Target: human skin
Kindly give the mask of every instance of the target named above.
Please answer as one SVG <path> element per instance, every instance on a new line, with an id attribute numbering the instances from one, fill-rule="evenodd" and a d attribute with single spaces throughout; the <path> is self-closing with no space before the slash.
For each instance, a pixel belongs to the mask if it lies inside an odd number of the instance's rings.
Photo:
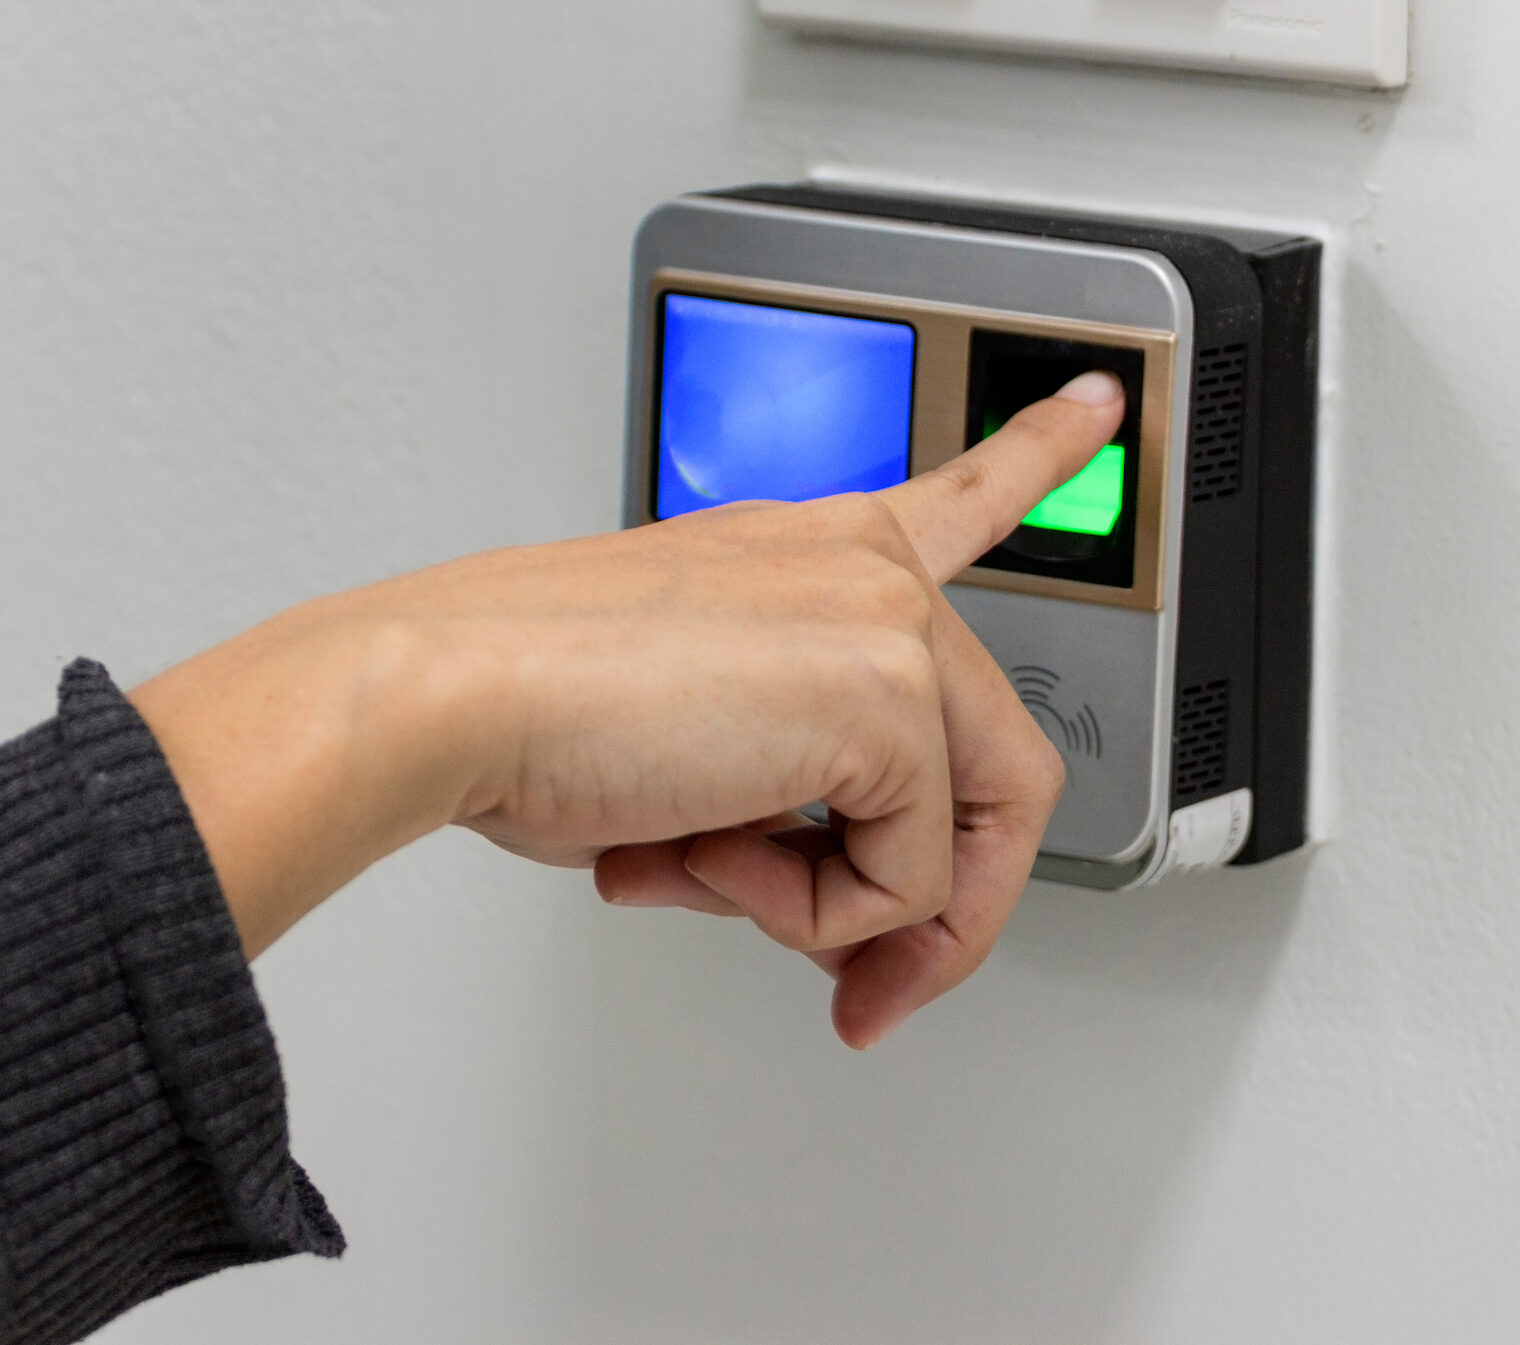
<path id="1" fill-rule="evenodd" d="M 1021 894 L 1064 780 L 1061 760 L 990 657 L 939 591 L 1109 441 L 1123 418 L 1123 390 L 1111 375 L 1089 374 L 945 468 L 884 492 L 798 504 L 738 504 L 614 535 L 488 552 L 296 607 L 155 677 L 129 694 L 163 748 L 201 833 L 250 960 L 374 861 L 447 824 L 467 825 L 509 851 L 549 864 L 592 867 L 602 897 L 624 907 L 673 906 L 750 919 L 771 938 L 810 956 L 836 980 L 833 1023 L 846 1044 L 864 1049 L 969 975 L 986 957 Z M 814 826 L 793 810 L 817 799 L 830 805 L 831 826 Z"/>

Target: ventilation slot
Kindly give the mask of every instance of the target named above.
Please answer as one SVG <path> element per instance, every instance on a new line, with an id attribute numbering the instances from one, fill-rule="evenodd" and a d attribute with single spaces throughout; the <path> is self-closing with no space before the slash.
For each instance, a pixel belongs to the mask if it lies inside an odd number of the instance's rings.
<path id="1" fill-rule="evenodd" d="M 1195 383 L 1195 405 L 1190 468 L 1190 499 L 1196 504 L 1233 496 L 1240 490 L 1244 427 L 1246 374 L 1246 348 L 1242 343 L 1206 350 L 1199 354 Z"/>
<path id="2" fill-rule="evenodd" d="M 1223 787 L 1226 777 L 1226 752 L 1231 684 L 1225 679 L 1185 688 L 1179 698 L 1174 757 L 1174 796 L 1179 805 Z"/>

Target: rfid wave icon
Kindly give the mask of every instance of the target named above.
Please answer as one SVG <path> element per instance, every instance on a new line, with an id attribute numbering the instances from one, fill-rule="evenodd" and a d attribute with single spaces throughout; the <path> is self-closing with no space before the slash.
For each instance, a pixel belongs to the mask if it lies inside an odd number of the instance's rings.
<path id="1" fill-rule="evenodd" d="M 1092 707 L 1084 702 L 1073 714 L 1061 701 L 1061 677 L 1052 670 L 1033 665 L 1022 665 L 1009 670 L 1010 680 L 1030 714 L 1066 757 L 1103 758 L 1103 741 L 1100 723 Z"/>

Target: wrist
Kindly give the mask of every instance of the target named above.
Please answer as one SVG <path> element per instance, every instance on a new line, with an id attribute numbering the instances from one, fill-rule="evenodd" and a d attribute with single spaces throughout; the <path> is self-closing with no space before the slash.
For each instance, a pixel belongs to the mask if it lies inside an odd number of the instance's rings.
<path id="1" fill-rule="evenodd" d="M 305 604 L 165 672 L 131 692 L 130 698 L 156 735 L 200 831 L 250 960 L 318 904 L 383 856 L 452 820 L 469 785 L 467 769 L 449 745 L 450 678 L 436 659 L 426 627 L 404 620 L 376 619 L 338 597 Z"/>

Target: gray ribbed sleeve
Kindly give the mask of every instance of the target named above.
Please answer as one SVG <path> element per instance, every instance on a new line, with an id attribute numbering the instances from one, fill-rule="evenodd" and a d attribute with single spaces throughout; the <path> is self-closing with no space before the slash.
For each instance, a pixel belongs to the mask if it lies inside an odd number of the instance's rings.
<path id="1" fill-rule="evenodd" d="M 341 1231 L 289 1152 L 284 1091 L 275 1047 L 213 870 L 177 786 L 149 730 L 99 665 L 80 660 L 62 676 L 58 717 L 0 748 L 0 1214 L 3 1218 L 0 1342 L 41 1345 L 78 1340 L 124 1310 L 181 1283 L 230 1266 L 308 1251 L 332 1257 L 343 1250 Z"/>

